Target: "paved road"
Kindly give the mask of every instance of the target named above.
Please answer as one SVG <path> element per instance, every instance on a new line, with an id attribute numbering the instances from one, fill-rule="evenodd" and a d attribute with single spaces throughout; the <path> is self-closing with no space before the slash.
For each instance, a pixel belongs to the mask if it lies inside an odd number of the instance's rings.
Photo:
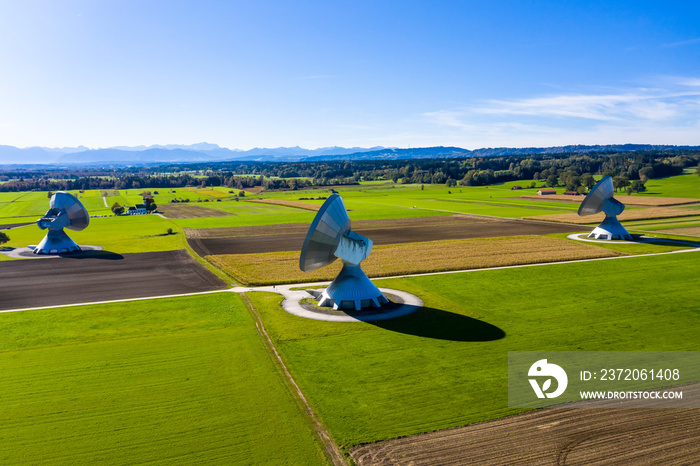
<path id="1" fill-rule="evenodd" d="M 226 284 L 190 257 L 185 250 L 118 255 L 111 253 L 97 254 L 91 256 L 75 256 L 30 260 L 0 262 L 0 310 L 69 304 L 79 302 L 90 302 L 206 291 L 227 288 Z"/>

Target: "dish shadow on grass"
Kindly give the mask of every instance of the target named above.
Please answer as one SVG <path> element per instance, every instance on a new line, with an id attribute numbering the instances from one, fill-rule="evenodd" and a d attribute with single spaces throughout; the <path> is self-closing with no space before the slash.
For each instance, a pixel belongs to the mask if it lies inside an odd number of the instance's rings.
<path id="1" fill-rule="evenodd" d="M 505 337 L 506 333 L 498 327 L 483 321 L 466 316 L 443 310 L 428 307 L 424 307 L 413 313 L 393 319 L 372 321 L 367 319 L 365 322 L 387 330 L 421 337 L 454 341 L 469 342 L 482 342 L 499 340 Z"/>
<path id="2" fill-rule="evenodd" d="M 650 237 L 646 237 L 642 235 L 632 234 L 634 241 L 641 243 L 658 245 L 665 246 L 680 246 L 685 245 L 697 248 L 700 248 L 700 241 L 690 240 L 682 240 L 662 238 Z"/>
<path id="3" fill-rule="evenodd" d="M 88 250 L 75 253 L 58 254 L 61 258 L 68 259 L 91 259 L 114 260 L 123 260 L 124 256 L 120 254 L 114 252 L 102 250 L 96 250 L 92 251 Z"/>

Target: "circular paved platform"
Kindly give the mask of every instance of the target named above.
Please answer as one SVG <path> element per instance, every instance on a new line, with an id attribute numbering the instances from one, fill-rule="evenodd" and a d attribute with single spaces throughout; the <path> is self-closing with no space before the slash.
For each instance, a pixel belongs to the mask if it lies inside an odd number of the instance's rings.
<path id="1" fill-rule="evenodd" d="M 285 299 L 282 303 L 282 307 L 288 312 L 295 315 L 315 320 L 319 320 L 337 322 L 355 322 L 374 321 L 391 319 L 407 315 L 417 311 L 423 306 L 423 301 L 415 295 L 399 290 L 380 288 L 380 291 L 386 295 L 393 295 L 401 299 L 403 303 L 396 303 L 392 308 L 387 310 L 377 309 L 364 310 L 359 313 L 338 311 L 327 312 L 312 310 L 304 306 L 299 302 L 303 299 L 313 297 L 304 290 L 290 291 L 289 295 L 285 294 Z"/>
<path id="2" fill-rule="evenodd" d="M 302 284 L 292 285 L 249 287 L 234 287 L 229 291 L 236 292 L 261 291 L 277 293 L 284 296 L 282 306 L 285 311 L 297 316 L 315 320 L 338 322 L 356 322 L 375 321 L 391 319 L 407 315 L 417 311 L 423 307 L 423 302 L 419 297 L 407 292 L 393 289 L 381 288 L 382 293 L 400 298 L 403 302 L 396 305 L 387 310 L 366 310 L 358 314 L 348 314 L 341 311 L 325 312 L 309 310 L 300 303 L 304 299 L 313 297 L 304 289 L 297 289 L 306 286 Z M 308 289 L 325 288 L 329 283 L 315 283 L 306 285 Z"/>
<path id="3" fill-rule="evenodd" d="M 72 253 L 56 254 L 33 254 L 34 246 L 20 248 L 16 248 L 5 250 L 0 249 L 0 253 L 12 258 L 21 259 L 38 259 L 51 258 L 65 256 L 76 256 L 93 251 L 99 251 L 103 250 L 103 246 L 89 245 L 80 245 L 81 251 Z"/>

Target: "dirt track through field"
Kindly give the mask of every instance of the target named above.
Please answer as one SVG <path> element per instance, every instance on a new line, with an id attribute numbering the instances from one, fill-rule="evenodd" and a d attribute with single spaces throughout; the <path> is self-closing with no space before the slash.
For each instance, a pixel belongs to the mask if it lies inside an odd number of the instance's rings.
<path id="1" fill-rule="evenodd" d="M 454 239 L 480 238 L 506 236 L 537 235 L 556 233 L 569 233 L 582 231 L 582 226 L 511 219 L 499 219 L 480 216 L 462 215 L 406 219 L 357 221 L 352 223 L 353 230 L 371 239 L 375 245 L 382 245 Z M 187 230 L 189 244 L 199 255 L 242 254 L 301 250 L 309 225 L 303 224 L 280 225 L 203 230 Z"/>
<path id="2" fill-rule="evenodd" d="M 308 401 L 292 375 L 269 335 L 263 321 L 257 311 L 250 299 L 244 292 L 240 294 L 246 304 L 256 324 L 256 327 L 265 345 L 267 350 L 285 381 L 288 387 L 308 421 L 313 429 L 315 434 L 322 445 L 327 457 L 334 466 L 342 466 L 347 464 L 343 456 L 328 430 L 314 410 Z"/>
<path id="3" fill-rule="evenodd" d="M 122 255 L 100 252 L 93 255 L 0 262 L 0 310 L 47 306 L 85 302 L 207 291 L 226 288 L 226 284 L 191 258 L 185 250 L 127 254 Z"/>
<path id="4" fill-rule="evenodd" d="M 482 465 L 531 464 L 559 465 L 568 464 L 696 464 L 700 455 L 700 409 L 545 409 L 460 428 L 451 429 L 359 446 L 351 451 L 351 455 L 358 465 L 400 465 L 478 464 Z"/>

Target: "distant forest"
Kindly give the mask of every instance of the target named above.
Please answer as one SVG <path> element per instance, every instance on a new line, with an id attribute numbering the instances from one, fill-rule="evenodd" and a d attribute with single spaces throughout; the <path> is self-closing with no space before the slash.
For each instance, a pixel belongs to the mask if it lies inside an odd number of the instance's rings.
<path id="1" fill-rule="evenodd" d="M 309 187 L 347 185 L 357 184 L 361 181 L 384 180 L 400 183 L 443 184 L 450 186 L 480 186 L 515 180 L 531 181 L 543 179 L 548 186 L 564 186 L 571 191 L 590 186 L 592 174 L 610 175 L 616 179 L 616 187 L 624 188 L 633 184 L 642 191 L 645 180 L 681 174 L 684 168 L 698 167 L 696 172 L 700 175 L 700 150 L 679 150 L 675 151 L 653 151 L 524 155 L 435 159 L 331 161 L 305 162 L 233 162 L 183 163 L 145 167 L 78 168 L 56 168 L 16 169 L 0 171 L 0 192 L 105 189 L 114 189 L 223 186 L 240 189 L 262 186 L 268 189 L 299 189 Z"/>

